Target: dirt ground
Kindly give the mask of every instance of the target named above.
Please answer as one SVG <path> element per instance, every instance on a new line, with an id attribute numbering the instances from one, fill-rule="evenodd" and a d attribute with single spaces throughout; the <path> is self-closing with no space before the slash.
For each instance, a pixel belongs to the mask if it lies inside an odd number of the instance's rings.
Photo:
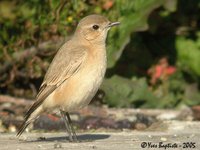
<path id="1" fill-rule="evenodd" d="M 71 118 L 75 128 L 78 133 L 78 138 L 81 142 L 71 143 L 67 140 L 67 135 L 65 132 L 64 122 L 56 112 L 52 114 L 42 114 L 37 121 L 35 121 L 33 125 L 29 126 L 27 132 L 21 135 L 20 139 L 16 138 L 16 132 L 23 120 L 23 116 L 32 102 L 24 99 L 18 99 L 8 96 L 0 96 L 0 150 L 31 150 L 35 149 L 48 150 L 56 149 L 81 150 L 86 149 L 109 150 L 130 150 L 137 149 L 154 150 L 163 149 L 168 150 L 172 149 L 178 150 L 180 149 L 189 150 L 193 149 L 200 150 L 200 120 L 200 106 L 191 107 L 184 107 L 181 109 L 144 109 L 122 108 L 111 108 L 104 106 L 99 107 L 94 105 L 91 105 L 81 110 L 70 113 Z"/>
<path id="2" fill-rule="evenodd" d="M 185 149 L 189 150 L 191 149 L 200 150 L 200 122 L 194 121 L 163 121 L 165 122 L 155 124 L 155 125 L 143 131 L 126 130 L 122 131 L 95 131 L 95 130 L 87 132 L 78 133 L 78 139 L 81 141 L 77 143 L 69 143 L 66 137 L 66 133 L 62 132 L 46 133 L 26 133 L 22 135 L 19 140 L 16 138 L 14 133 L 5 133 L 0 135 L 0 150 L 31 150 L 35 149 L 48 150 L 60 149 L 77 150 L 89 149 L 106 150 L 120 150 L 147 149 L 151 150 L 170 149 L 180 150 Z"/>

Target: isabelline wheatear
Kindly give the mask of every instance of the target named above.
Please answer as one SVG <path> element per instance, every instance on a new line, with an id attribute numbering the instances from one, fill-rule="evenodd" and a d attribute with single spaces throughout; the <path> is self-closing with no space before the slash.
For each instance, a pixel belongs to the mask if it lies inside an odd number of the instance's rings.
<path id="1" fill-rule="evenodd" d="M 26 114 L 25 119 L 16 136 L 20 136 L 27 126 L 34 121 L 41 113 L 46 111 L 49 112 L 55 109 L 59 110 L 64 121 L 68 132 L 70 141 L 76 141 L 77 139 L 76 134 L 73 128 L 69 114 L 72 110 L 80 109 L 85 106 L 88 105 L 91 100 L 97 91 L 103 79 L 106 69 L 106 47 L 105 43 L 108 31 L 111 27 L 119 24 L 119 22 L 111 22 L 106 18 L 100 15 L 89 15 L 81 20 L 78 25 L 72 38 L 63 45 L 58 51 L 52 62 L 49 67 L 42 84 L 40 88 L 34 104 L 30 108 Z"/>

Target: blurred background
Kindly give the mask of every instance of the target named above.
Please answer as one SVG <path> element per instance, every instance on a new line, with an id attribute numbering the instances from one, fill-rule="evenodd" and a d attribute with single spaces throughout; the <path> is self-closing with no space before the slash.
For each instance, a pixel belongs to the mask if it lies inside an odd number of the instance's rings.
<path id="1" fill-rule="evenodd" d="M 109 107 L 132 108 L 159 108 L 172 109 L 198 106 L 200 103 L 200 21 L 200 0 L 92 0 L 85 0 L 81 1 L 77 0 L 31 0 L 27 1 L 19 0 L 11 0 L 13 1 L 2 0 L 0 3 L 0 92 L 1 116 L 8 114 L 15 114 L 17 109 L 13 105 L 22 105 L 19 110 L 20 114 L 25 113 L 24 104 L 34 99 L 41 83 L 50 63 L 59 47 L 68 39 L 73 32 L 79 20 L 85 16 L 91 14 L 101 14 L 108 17 L 112 21 L 120 21 L 121 25 L 110 30 L 107 41 L 108 67 L 105 79 L 101 87 L 92 103 L 99 106 L 107 105 Z M 13 107 L 9 107 L 4 103 L 11 102 Z M 18 97 L 19 99 L 13 99 Z"/>

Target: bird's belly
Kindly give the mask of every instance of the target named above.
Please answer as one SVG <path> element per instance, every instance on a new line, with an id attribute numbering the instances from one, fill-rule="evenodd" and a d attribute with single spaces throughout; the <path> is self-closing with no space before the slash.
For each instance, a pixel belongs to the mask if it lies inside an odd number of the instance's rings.
<path id="1" fill-rule="evenodd" d="M 78 84 L 75 84 L 73 89 L 74 89 L 72 93 L 74 94 L 67 98 L 66 99 L 64 109 L 65 109 L 68 111 L 69 111 L 81 108 L 89 104 L 92 98 L 93 98 L 97 91 L 99 87 L 102 82 L 104 76 L 105 70 L 99 69 L 94 70 L 96 71 L 91 71 L 81 75 L 82 74 L 77 74 L 76 80 L 73 80 Z"/>
<path id="2" fill-rule="evenodd" d="M 105 73 L 106 67 L 102 66 L 104 67 L 97 66 L 97 68 L 90 69 L 86 69 L 82 70 L 77 73 L 72 77 L 61 85 L 58 89 L 56 89 L 48 99 L 47 101 L 48 105 L 56 106 L 55 108 L 63 109 L 64 110 L 69 112 L 74 110 L 79 109 L 89 104 L 89 103 L 93 97 L 96 93 L 100 85 L 101 84 Z M 46 107 L 50 107 L 52 106 L 48 106 Z"/>

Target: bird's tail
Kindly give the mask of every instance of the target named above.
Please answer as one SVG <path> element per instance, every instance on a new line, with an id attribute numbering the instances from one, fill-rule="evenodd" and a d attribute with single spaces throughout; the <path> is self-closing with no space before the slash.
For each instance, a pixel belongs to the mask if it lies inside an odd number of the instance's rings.
<path id="1" fill-rule="evenodd" d="M 25 118 L 18 131 L 16 136 L 18 137 L 22 136 L 21 135 L 28 126 L 30 124 L 36 120 L 39 115 L 42 111 L 42 108 L 40 107 L 33 109 L 34 105 L 33 104 L 27 113 L 26 112 Z"/>
<path id="2" fill-rule="evenodd" d="M 16 136 L 18 137 L 22 136 L 21 135 L 31 122 L 29 121 L 24 120 L 24 121 L 20 127 L 18 131 Z"/>

